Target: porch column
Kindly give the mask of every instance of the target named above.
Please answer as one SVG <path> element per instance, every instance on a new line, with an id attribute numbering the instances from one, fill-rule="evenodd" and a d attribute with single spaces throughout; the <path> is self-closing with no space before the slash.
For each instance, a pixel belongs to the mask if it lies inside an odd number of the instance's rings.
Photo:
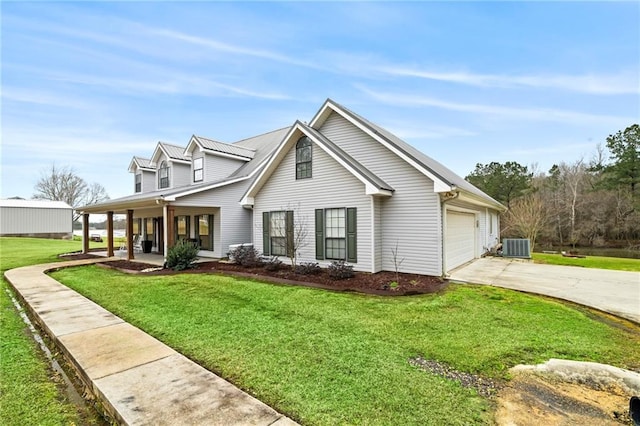
<path id="1" fill-rule="evenodd" d="M 82 237 L 82 252 L 86 255 L 89 251 L 89 214 L 84 214 L 82 215 L 83 219 L 83 224 L 82 228 L 83 232 Z"/>
<path id="2" fill-rule="evenodd" d="M 166 213 L 165 218 L 166 218 L 164 226 L 166 235 L 165 244 L 165 254 L 167 253 L 169 248 L 172 247 L 175 243 L 174 226 L 175 210 L 174 206 L 166 205 Z"/>
<path id="3" fill-rule="evenodd" d="M 127 259 L 130 260 L 134 259 L 133 246 L 133 210 L 127 210 L 127 216 L 126 223 L 127 229 L 126 233 L 127 243 Z"/>
<path id="4" fill-rule="evenodd" d="M 113 217 L 114 211 L 108 211 L 107 214 L 107 257 L 114 257 L 114 240 Z"/>

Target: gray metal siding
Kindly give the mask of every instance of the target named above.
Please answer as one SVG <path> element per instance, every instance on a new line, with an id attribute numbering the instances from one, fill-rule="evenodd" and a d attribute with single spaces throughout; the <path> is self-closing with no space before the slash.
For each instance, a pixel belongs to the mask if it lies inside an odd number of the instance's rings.
<path id="1" fill-rule="evenodd" d="M 371 197 L 365 194 L 365 186 L 357 179 L 314 143 L 313 147 L 312 178 L 296 180 L 295 173 L 295 146 L 290 150 L 255 198 L 253 217 L 253 241 L 257 248 L 262 249 L 262 213 L 266 211 L 294 210 L 296 216 L 294 221 L 303 221 L 307 233 L 305 246 L 300 249 L 299 261 L 316 262 L 315 253 L 315 235 L 314 231 L 315 209 L 351 207 L 357 208 L 357 261 L 354 265 L 354 269 L 362 271 L 371 271 L 372 266 L 371 245 Z M 332 261 L 317 261 L 322 265 L 327 266 Z"/>
<path id="2" fill-rule="evenodd" d="M 438 276 L 442 274 L 441 209 L 439 196 L 433 190 L 433 182 L 392 152 L 336 113 L 332 113 L 319 130 L 326 136 L 372 172 L 396 189 L 392 197 L 381 199 L 381 257 L 383 270 L 394 270 L 391 250 L 398 246 L 398 258 L 404 260 L 400 269 L 403 272 L 418 273 Z"/>
<path id="3" fill-rule="evenodd" d="M 0 207 L 0 235 L 27 234 L 33 234 L 72 233 L 72 209 L 66 209 L 38 208 L 22 207 Z"/>

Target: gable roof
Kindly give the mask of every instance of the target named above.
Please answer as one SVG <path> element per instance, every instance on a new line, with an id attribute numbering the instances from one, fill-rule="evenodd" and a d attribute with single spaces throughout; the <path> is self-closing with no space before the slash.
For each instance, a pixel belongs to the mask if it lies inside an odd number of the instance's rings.
<path id="1" fill-rule="evenodd" d="M 385 129 L 373 123 L 352 111 L 328 98 L 310 123 L 311 127 L 319 129 L 333 111 L 337 113 L 390 149 L 419 171 L 434 181 L 434 191 L 439 192 L 454 192 L 459 189 L 474 198 L 500 210 L 507 210 L 503 205 L 437 161 L 423 153 Z"/>
<path id="2" fill-rule="evenodd" d="M 380 195 L 387 196 L 391 195 L 394 189 L 348 154 L 337 145 L 317 130 L 299 121 L 296 121 L 279 145 L 273 155 L 271 156 L 266 165 L 248 188 L 241 200 L 241 204 L 247 206 L 253 205 L 255 196 L 292 147 L 302 135 L 306 135 L 318 146 L 348 171 L 365 185 L 365 193 L 371 195 Z"/>
<path id="3" fill-rule="evenodd" d="M 73 208 L 66 203 L 62 201 L 41 200 L 37 199 L 23 200 L 25 199 L 0 199 L 0 207 L 28 208 L 37 208 L 60 209 L 65 209 L 72 210 Z"/>
<path id="4" fill-rule="evenodd" d="M 138 168 L 139 169 L 151 171 L 155 171 L 155 163 L 154 163 L 149 159 L 142 158 L 140 157 L 134 156 L 129 166 L 129 171 L 131 172 L 135 172 L 134 166 Z"/>
<path id="5" fill-rule="evenodd" d="M 291 127 L 287 127 L 239 141 L 234 144 L 255 151 L 254 158 L 243 165 L 228 177 L 216 181 L 199 183 L 195 185 L 191 184 L 175 188 L 165 189 L 135 194 L 82 207 L 78 209 L 87 213 L 101 213 L 109 210 L 114 211 L 124 211 L 129 208 L 146 207 L 167 201 L 173 201 L 179 198 L 254 178 L 264 165 L 286 133 Z"/>
<path id="6" fill-rule="evenodd" d="M 190 155 L 195 145 L 199 146 L 201 150 L 207 153 L 233 158 L 245 161 L 251 160 L 255 155 L 255 150 L 234 144 L 228 144 L 220 142 L 200 136 L 193 135 L 184 152 L 185 155 Z"/>
<path id="7" fill-rule="evenodd" d="M 190 164 L 190 159 L 184 155 L 185 148 L 175 145 L 164 142 L 158 142 L 157 146 L 151 158 L 151 162 L 157 164 L 159 157 L 162 152 L 170 160 L 168 161 Z"/>

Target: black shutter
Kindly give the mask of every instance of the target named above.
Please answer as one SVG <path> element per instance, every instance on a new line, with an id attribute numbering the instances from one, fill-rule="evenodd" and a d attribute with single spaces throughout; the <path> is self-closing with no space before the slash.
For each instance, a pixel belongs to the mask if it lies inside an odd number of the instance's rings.
<path id="1" fill-rule="evenodd" d="M 347 208 L 346 234 L 347 236 L 347 262 L 357 263 L 357 208 Z"/>
<path id="2" fill-rule="evenodd" d="M 315 209 L 315 226 L 316 248 L 316 260 L 325 260 L 324 251 L 324 209 Z"/>
<path id="3" fill-rule="evenodd" d="M 263 220 L 263 253 L 266 257 L 270 255 L 270 212 L 263 212 L 262 216 Z"/>
<path id="4" fill-rule="evenodd" d="M 286 211 L 285 222 L 285 229 L 286 249 L 287 257 L 293 258 L 295 253 L 294 252 L 295 247 L 294 246 L 294 211 Z"/>

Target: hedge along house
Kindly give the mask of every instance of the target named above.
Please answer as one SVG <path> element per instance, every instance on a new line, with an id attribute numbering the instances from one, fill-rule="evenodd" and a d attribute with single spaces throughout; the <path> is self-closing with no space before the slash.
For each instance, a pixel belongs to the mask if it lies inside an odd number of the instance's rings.
<path id="1" fill-rule="evenodd" d="M 133 157 L 128 170 L 134 175 L 132 195 L 80 208 L 84 223 L 83 250 L 88 252 L 88 214 L 107 214 L 108 256 L 114 255 L 113 238 L 113 214 L 124 214 L 127 218 L 127 252 L 129 260 L 134 258 L 134 239 L 139 238 L 150 242 L 152 252 L 163 255 L 180 239 L 191 240 L 200 247 L 199 256 L 203 257 L 218 258 L 226 256 L 229 245 L 251 242 L 251 211 L 243 208 L 238 202 L 253 179 L 262 168 L 289 128 L 285 128 L 229 144 L 194 135 L 185 147 L 159 142 L 151 158 Z"/>
<path id="2" fill-rule="evenodd" d="M 296 248 L 299 261 L 318 261 L 324 265 L 337 260 L 343 260 L 353 264 L 356 270 L 374 272 L 395 269 L 392 250 L 397 252 L 397 260 L 402 260 L 401 271 L 438 276 L 480 256 L 499 242 L 499 214 L 505 207 L 439 163 L 414 148 L 394 135 L 329 99 L 324 104 L 308 125 L 298 121 L 291 127 L 266 166 L 250 186 L 241 201 L 244 206 L 253 210 L 253 241 L 265 254 L 290 257 Z"/>
<path id="3" fill-rule="evenodd" d="M 37 200 L 4 199 L 0 201 L 0 236 L 36 237 L 41 238 L 71 238 L 73 233 L 73 208 L 64 202 L 59 201 Z"/>

